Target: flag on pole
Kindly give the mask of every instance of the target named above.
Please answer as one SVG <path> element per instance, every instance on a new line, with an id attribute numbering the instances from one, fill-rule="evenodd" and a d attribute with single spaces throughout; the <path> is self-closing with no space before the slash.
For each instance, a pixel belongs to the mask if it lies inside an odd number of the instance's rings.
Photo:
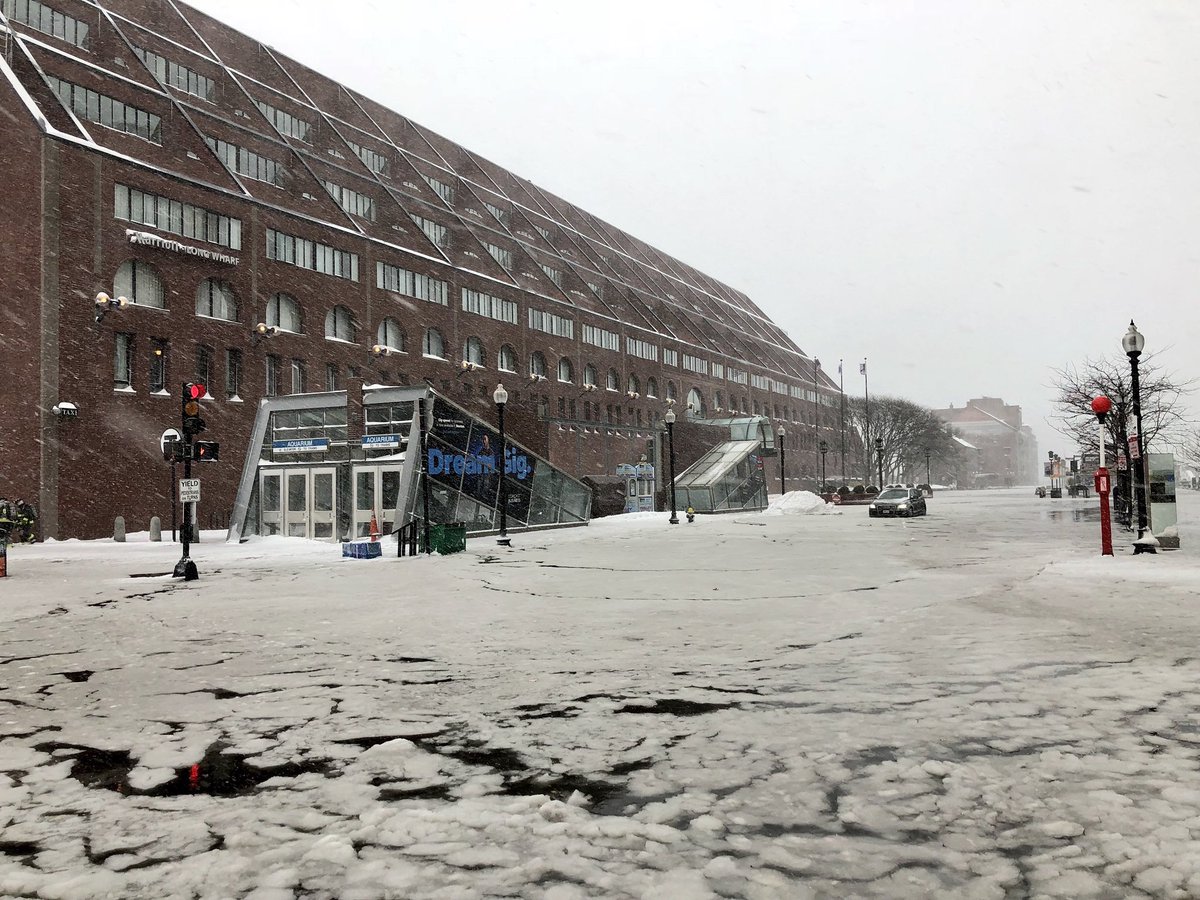
<path id="1" fill-rule="evenodd" d="M 866 361 L 860 364 L 860 375 L 866 375 Z"/>
<path id="2" fill-rule="evenodd" d="M 843 373 L 843 365 L 841 360 L 839 360 L 838 373 L 840 377 Z"/>

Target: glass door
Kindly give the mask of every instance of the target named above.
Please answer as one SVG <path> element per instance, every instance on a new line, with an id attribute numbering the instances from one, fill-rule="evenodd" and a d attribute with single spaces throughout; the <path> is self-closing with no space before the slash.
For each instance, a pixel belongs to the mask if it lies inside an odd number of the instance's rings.
<path id="1" fill-rule="evenodd" d="M 374 513 L 381 534 L 389 534 L 395 526 L 401 491 L 401 466 L 397 464 L 384 465 L 361 465 L 355 467 L 353 477 L 353 532 L 355 537 L 366 537 L 370 535 L 370 520 Z"/>
<path id="2" fill-rule="evenodd" d="M 282 530 L 282 499 L 281 492 L 282 472 L 278 470 L 260 470 L 259 494 L 260 498 L 260 520 L 263 535 L 279 535 Z"/>
<path id="3" fill-rule="evenodd" d="M 290 469 L 285 471 L 286 494 L 286 508 L 284 516 L 286 536 L 304 538 L 309 536 L 309 485 L 310 473 L 308 469 Z"/>
<path id="4" fill-rule="evenodd" d="M 331 540 L 335 538 L 335 493 L 336 473 L 335 469 L 315 469 L 310 469 L 310 485 L 311 497 L 309 506 L 311 527 L 310 537 L 322 540 Z"/>

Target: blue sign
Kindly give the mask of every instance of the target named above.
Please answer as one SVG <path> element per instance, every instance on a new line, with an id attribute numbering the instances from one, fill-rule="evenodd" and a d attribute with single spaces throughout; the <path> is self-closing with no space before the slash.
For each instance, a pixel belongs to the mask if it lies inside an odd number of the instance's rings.
<path id="1" fill-rule="evenodd" d="M 401 436 L 396 434 L 377 434 L 373 435 L 364 435 L 361 439 L 361 446 L 365 449 L 375 449 L 398 448 L 401 446 Z"/>
<path id="2" fill-rule="evenodd" d="M 498 468 L 495 455 L 468 454 L 445 451 L 436 447 L 430 447 L 427 452 L 427 471 L 430 476 L 443 475 L 470 475 L 495 474 Z M 528 477 L 531 467 L 527 456 L 516 452 L 511 448 L 506 448 L 506 458 L 505 472 L 521 481 Z"/>
<path id="3" fill-rule="evenodd" d="M 293 453 L 310 452 L 323 452 L 327 450 L 330 442 L 328 438 L 304 438 L 306 439 L 275 440 L 271 443 L 273 452 Z"/>

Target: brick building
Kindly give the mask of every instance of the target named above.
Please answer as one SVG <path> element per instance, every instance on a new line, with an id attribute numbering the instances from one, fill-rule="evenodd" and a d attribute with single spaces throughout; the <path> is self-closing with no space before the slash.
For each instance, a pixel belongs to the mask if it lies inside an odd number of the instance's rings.
<path id="1" fill-rule="evenodd" d="M 636 462 L 653 440 L 668 401 L 686 418 L 744 412 L 788 424 L 789 477 L 815 473 L 818 437 L 834 438 L 838 404 L 837 386 L 748 297 L 462 147 L 187 6 L 168 0 L 2 0 L 4 53 L 0 63 L 0 99 L 7 127 L 0 154 L 6 181 L 0 224 L 0 284 L 8 301 L 0 323 L 6 378 L 0 382 L 0 495 L 37 502 L 43 536 L 99 536 L 120 513 L 135 530 L 169 509 L 172 484 L 157 443 L 163 429 L 178 425 L 180 383 L 207 383 L 207 437 L 222 442 L 222 462 L 203 471 L 209 516 L 231 509 L 258 402 L 264 397 L 359 389 L 361 384 L 418 385 L 423 382 L 481 418 L 495 418 L 491 394 L 499 380 L 509 388 L 508 427 L 523 444 L 575 477 L 610 478 L 620 463 Z M 100 293 L 127 301 L 96 320 Z"/>
<path id="2" fill-rule="evenodd" d="M 1022 422 L 1021 406 L 1007 404 L 1000 398 L 981 397 L 970 400 L 964 407 L 950 407 L 933 411 L 943 422 L 951 426 L 957 435 L 969 442 L 966 458 L 975 471 L 966 473 L 976 487 L 1037 484 L 1040 479 L 1040 461 L 1037 442 L 1031 428 Z"/>

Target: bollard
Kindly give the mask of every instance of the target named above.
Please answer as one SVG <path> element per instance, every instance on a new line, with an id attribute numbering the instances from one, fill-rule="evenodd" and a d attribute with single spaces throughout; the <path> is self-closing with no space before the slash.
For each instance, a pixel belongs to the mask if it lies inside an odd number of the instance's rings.
<path id="1" fill-rule="evenodd" d="M 161 542 L 161 519 L 157 516 L 153 516 L 150 521 L 149 530 L 149 539 L 153 542 Z"/>
<path id="2" fill-rule="evenodd" d="M 125 542 L 126 538 L 125 521 L 123 516 L 118 516 L 115 518 L 114 525 L 113 538 L 114 542 Z"/>

